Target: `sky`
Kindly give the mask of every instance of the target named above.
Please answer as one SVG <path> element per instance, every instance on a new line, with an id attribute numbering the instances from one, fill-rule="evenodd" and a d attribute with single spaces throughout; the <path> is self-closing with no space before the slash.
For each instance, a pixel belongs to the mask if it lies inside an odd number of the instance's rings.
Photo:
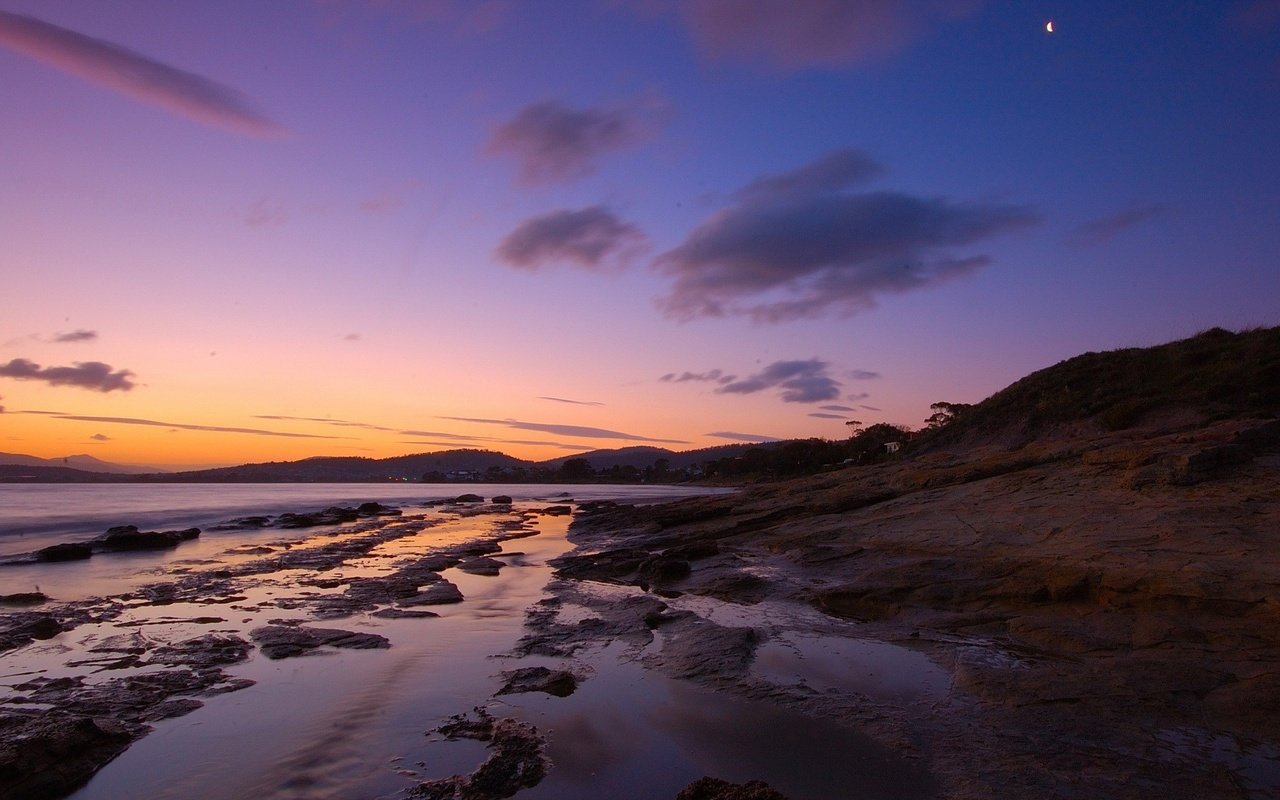
<path id="1" fill-rule="evenodd" d="M 1028 373 L 1086 351 L 1159 344 L 1207 329 L 1280 325 L 1280 0 L 1153 2 L 1001 0 L 271 0 L 0 0 L 0 451 L 52 458 L 83 452 L 111 461 L 174 468 L 328 456 L 381 456 L 480 447 L 538 461 L 599 448 L 651 445 L 684 450 L 743 441 L 849 435 L 849 420 L 921 427 L 932 402 L 977 402 Z"/>

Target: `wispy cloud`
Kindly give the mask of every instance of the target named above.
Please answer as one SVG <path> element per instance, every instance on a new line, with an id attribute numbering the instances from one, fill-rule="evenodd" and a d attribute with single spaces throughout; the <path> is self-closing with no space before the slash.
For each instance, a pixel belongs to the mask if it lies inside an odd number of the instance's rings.
<path id="1" fill-rule="evenodd" d="M 263 197 L 255 201 L 243 215 L 243 222 L 253 228 L 263 228 L 278 227 L 283 225 L 289 220 L 289 214 L 282 203 L 267 197 Z"/>
<path id="2" fill-rule="evenodd" d="M 636 227 L 619 219 L 612 211 L 601 205 L 578 210 L 559 210 L 527 219 L 503 239 L 496 249 L 497 257 L 511 266 L 532 269 L 555 263 L 569 263 L 590 269 L 622 268 L 647 249 L 647 237 Z"/>
<path id="3" fill-rule="evenodd" d="M 587 438 L 613 439 L 681 444 L 689 444 L 684 440 L 678 440 L 650 437 L 605 429 L 592 427 L 558 424 L 528 422 L 511 419 L 503 420 L 494 419 L 442 416 L 441 419 L 482 424 L 495 425 L 524 430 L 529 430 L 565 436 Z"/>
<path id="4" fill-rule="evenodd" d="M 132 380 L 134 373 L 125 369 L 113 371 L 110 365 L 100 362 L 77 362 L 73 366 L 43 367 L 25 358 L 16 358 L 0 366 L 0 376 L 21 380 L 32 380 L 43 381 L 55 386 L 71 386 L 104 392 L 131 390 L 136 385 Z"/>
<path id="5" fill-rule="evenodd" d="M 678 375 L 674 373 L 668 373 L 660 377 L 658 381 L 673 383 L 696 382 L 713 382 L 724 384 L 732 382 L 736 376 L 729 374 L 725 374 L 721 369 L 713 369 L 706 372 L 696 373 L 686 371 Z"/>
<path id="6" fill-rule="evenodd" d="M 912 291 L 972 272 L 990 262 L 986 256 L 953 256 L 950 249 L 1033 224 L 1038 217 L 1025 206 L 958 202 L 883 191 L 856 194 L 842 191 L 860 176 L 829 156 L 792 172 L 755 180 L 736 205 L 715 214 L 692 231 L 682 244 L 658 257 L 654 267 L 674 278 L 673 287 L 659 303 L 669 316 L 680 319 L 744 314 L 762 323 L 820 316 L 831 311 L 847 315 L 873 307 L 881 294 Z M 823 179 L 823 168 L 831 170 L 831 179 Z"/>
<path id="7" fill-rule="evenodd" d="M 289 438 L 323 439 L 327 440 L 348 439 L 353 437 L 338 437 L 237 427 L 217 426 L 170 422 L 145 419 L 121 417 L 87 416 L 60 412 L 40 411 L 24 411 L 17 413 L 47 415 L 63 420 L 166 428 L 174 430 L 182 430 L 253 435 Z"/>
<path id="8" fill-rule="evenodd" d="M 652 104 L 634 103 L 628 107 L 605 108 L 573 108 L 553 100 L 532 104 L 524 108 L 494 131 L 485 148 L 486 154 L 514 157 L 518 164 L 520 182 L 529 186 L 567 182 L 590 174 L 595 171 L 599 156 L 632 145 L 646 138 L 652 126 Z"/>
<path id="9" fill-rule="evenodd" d="M 820 407 L 821 410 L 833 412 L 851 412 L 855 410 L 854 408 L 848 406 L 838 405 L 825 405 Z"/>
<path id="10" fill-rule="evenodd" d="M 568 404 L 588 406 L 601 407 L 606 404 L 598 401 L 585 401 L 546 396 L 542 396 L 537 399 L 539 399 L 561 403 Z"/>
<path id="11" fill-rule="evenodd" d="M 852 380 L 874 380 L 882 377 L 880 373 L 872 371 L 859 369 L 848 371 L 847 375 Z"/>
<path id="12" fill-rule="evenodd" d="M 63 333 L 56 334 L 52 340 L 55 343 L 74 343 L 92 341 L 98 339 L 98 333 L 92 330 L 78 329 L 77 330 Z"/>
<path id="13" fill-rule="evenodd" d="M 772 442 L 779 441 L 778 437 L 774 437 L 758 434 L 736 432 L 722 431 L 720 432 L 712 432 L 705 434 L 707 436 L 745 442 Z"/>
<path id="14" fill-rule="evenodd" d="M 1162 214 L 1168 209 L 1164 206 L 1156 204 L 1126 209 L 1107 216 L 1089 221 L 1077 227 L 1067 238 L 1067 244 L 1077 247 L 1087 247 L 1099 245 L 1145 222 Z"/>
<path id="15" fill-rule="evenodd" d="M 846 415 L 821 412 L 812 412 L 807 415 L 811 417 L 823 419 L 846 419 Z"/>
<path id="16" fill-rule="evenodd" d="M 256 111 L 238 92 L 202 76 L 172 67 L 115 44 L 48 23 L 33 17 L 0 11 L 0 45 L 95 84 L 115 90 L 135 99 L 202 123 L 254 136 L 276 136 L 285 132 L 282 128 Z"/>
<path id="17" fill-rule="evenodd" d="M 101 442 L 112 441 L 111 437 L 100 433 L 96 433 L 89 437 L 92 441 L 97 442 Z"/>
<path id="18" fill-rule="evenodd" d="M 339 427 L 361 429 L 386 432 L 399 432 L 398 429 L 360 422 L 329 418 L 317 418 L 282 415 L 254 415 L 253 418 L 276 421 L 295 421 L 316 423 Z"/>
<path id="19" fill-rule="evenodd" d="M 852 148 L 844 148 L 835 150 L 800 168 L 780 174 L 761 177 L 748 184 L 736 193 L 736 197 L 741 201 L 763 200 L 767 201 L 787 197 L 801 197 L 839 191 L 871 181 L 885 173 L 885 168 L 865 153 Z"/>
<path id="20" fill-rule="evenodd" d="M 981 0 L 865 0 L 856 3 L 849 0 L 692 0 L 675 4 L 695 42 L 709 57 L 764 64 L 775 69 L 841 68 L 891 56 L 927 35 L 943 23 L 972 13 L 982 6 Z"/>
<path id="21" fill-rule="evenodd" d="M 343 340 L 351 342 L 360 341 L 362 337 L 360 333 L 348 333 L 342 337 Z"/>
<path id="22" fill-rule="evenodd" d="M 715 392 L 721 394 L 751 394 L 773 388 L 781 389 L 781 399 L 785 402 L 812 403 L 835 399 L 840 396 L 840 383 L 830 376 L 828 363 L 817 359 L 774 362 L 758 373 L 720 386 Z"/>

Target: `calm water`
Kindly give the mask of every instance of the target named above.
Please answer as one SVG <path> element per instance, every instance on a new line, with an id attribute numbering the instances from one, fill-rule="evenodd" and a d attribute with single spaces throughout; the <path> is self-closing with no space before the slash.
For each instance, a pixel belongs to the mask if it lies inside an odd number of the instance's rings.
<path id="1" fill-rule="evenodd" d="M 496 495 L 510 495 L 516 500 L 555 500 L 570 496 L 578 501 L 604 499 L 634 502 L 665 500 L 695 494 L 717 493 L 731 490 L 698 487 L 656 486 L 497 484 L 198 484 L 0 484 L 0 558 L 25 553 L 59 542 L 91 540 L 112 526 L 133 524 L 143 529 L 208 528 L 237 517 L 313 511 L 334 505 L 352 505 L 371 500 L 402 507 L 473 492 L 487 498 Z"/>

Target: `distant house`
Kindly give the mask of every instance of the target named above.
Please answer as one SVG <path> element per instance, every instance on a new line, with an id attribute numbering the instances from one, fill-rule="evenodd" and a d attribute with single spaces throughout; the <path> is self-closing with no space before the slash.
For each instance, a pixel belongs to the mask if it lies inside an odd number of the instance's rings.
<path id="1" fill-rule="evenodd" d="M 895 441 L 893 442 L 887 442 L 884 444 L 885 452 L 889 454 L 893 454 L 899 452 L 903 442 Z"/>

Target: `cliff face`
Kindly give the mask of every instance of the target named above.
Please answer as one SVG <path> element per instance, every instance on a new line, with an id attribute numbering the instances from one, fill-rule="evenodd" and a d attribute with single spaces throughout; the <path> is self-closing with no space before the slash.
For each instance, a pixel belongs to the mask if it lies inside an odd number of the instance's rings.
<path id="1" fill-rule="evenodd" d="M 640 585 L 650 591 L 704 595 L 747 606 L 769 598 L 800 602 L 833 618 L 858 622 L 856 636 L 899 643 L 924 652 L 952 675 L 946 704 L 899 713 L 897 736 L 929 761 L 948 797 L 1270 797 L 1280 786 L 1280 427 L 1249 391 L 1249 409 L 1180 402 L 1148 404 L 1141 421 L 1110 432 L 1094 415 L 1042 424 L 1036 436 L 1009 437 L 1008 430 L 1028 430 L 1027 417 L 1002 427 L 990 416 L 901 460 L 652 509 L 618 509 L 585 516 L 574 532 L 584 552 L 564 561 L 563 574 Z M 896 712 L 879 706 L 871 712 L 841 711 L 846 721 L 876 727 Z"/>

